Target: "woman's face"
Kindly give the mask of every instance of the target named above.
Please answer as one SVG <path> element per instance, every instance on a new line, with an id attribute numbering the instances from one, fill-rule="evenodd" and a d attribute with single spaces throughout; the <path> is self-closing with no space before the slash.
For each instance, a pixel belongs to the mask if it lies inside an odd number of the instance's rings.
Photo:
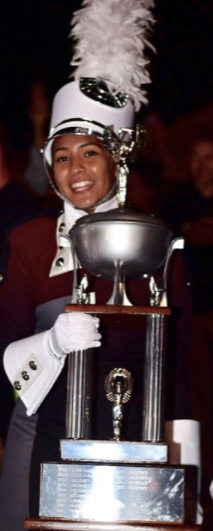
<path id="1" fill-rule="evenodd" d="M 61 195 L 79 209 L 89 210 L 105 197 L 111 189 L 115 180 L 115 175 L 116 167 L 111 155 L 105 149 L 102 141 L 93 136 L 69 134 L 57 137 L 54 141 L 52 149 L 52 160 L 53 178 L 56 186 Z"/>

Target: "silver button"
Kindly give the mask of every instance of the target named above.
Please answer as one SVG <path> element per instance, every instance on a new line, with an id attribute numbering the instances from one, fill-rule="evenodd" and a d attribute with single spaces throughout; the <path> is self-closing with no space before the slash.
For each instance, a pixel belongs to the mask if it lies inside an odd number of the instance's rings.
<path id="1" fill-rule="evenodd" d="M 58 258 L 56 262 L 56 266 L 59 267 L 63 265 L 64 263 L 64 258 L 60 257 L 61 258 Z"/>
<path id="2" fill-rule="evenodd" d="M 30 378 L 29 373 L 28 375 L 27 371 L 22 371 L 21 375 L 22 373 L 22 378 L 25 380 L 29 380 Z"/>
<path id="3" fill-rule="evenodd" d="M 0 282 L 2 282 L 4 277 L 3 278 L 3 274 L 0 273 Z"/>
<path id="4" fill-rule="evenodd" d="M 64 231 L 65 227 L 65 223 L 63 223 L 65 222 L 61 223 L 59 227 L 59 231 L 60 233 Z"/>
<path id="5" fill-rule="evenodd" d="M 22 387 L 19 381 L 15 381 L 14 384 L 14 388 L 18 391 L 20 391 Z"/>
<path id="6" fill-rule="evenodd" d="M 31 360 L 29 363 L 29 367 L 33 370 L 37 370 L 37 363 L 36 365 L 35 361 Z"/>

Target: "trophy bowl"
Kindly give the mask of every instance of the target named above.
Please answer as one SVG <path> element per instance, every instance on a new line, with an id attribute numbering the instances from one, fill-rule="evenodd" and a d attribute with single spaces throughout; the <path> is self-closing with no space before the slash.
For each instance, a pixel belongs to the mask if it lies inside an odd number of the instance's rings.
<path id="1" fill-rule="evenodd" d="M 78 259 L 83 267 L 89 272 L 97 276 L 110 279 L 114 279 L 117 266 L 119 264 L 122 270 L 122 275 L 125 279 L 130 278 L 140 278 L 145 275 L 150 276 L 161 270 L 165 262 L 169 246 L 173 238 L 173 234 L 164 224 L 161 220 L 154 216 L 143 213 L 127 208 L 115 209 L 102 213 L 96 213 L 83 216 L 77 221 L 69 233 L 70 238 L 74 246 Z"/>

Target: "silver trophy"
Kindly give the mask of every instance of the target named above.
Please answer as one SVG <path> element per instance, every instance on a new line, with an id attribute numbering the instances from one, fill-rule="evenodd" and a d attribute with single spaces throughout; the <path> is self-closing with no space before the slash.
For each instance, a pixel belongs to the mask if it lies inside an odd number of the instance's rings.
<path id="1" fill-rule="evenodd" d="M 189 531 L 196 528 L 189 525 L 183 527 L 185 519 L 185 471 L 183 466 L 168 466 L 168 449 L 163 439 L 163 386 L 165 334 L 166 321 L 171 312 L 167 305 L 167 272 L 172 252 L 183 247 L 183 239 L 174 239 L 173 235 L 161 221 L 154 217 L 125 208 L 128 171 L 127 158 L 136 151 L 139 143 L 140 132 L 137 128 L 136 133 L 125 130 L 120 145 L 120 171 L 118 177 L 118 208 L 101 214 L 86 215 L 78 220 L 70 232 L 74 263 L 79 262 L 87 272 L 113 280 L 113 290 L 107 305 L 101 306 L 92 304 L 86 291 L 87 281 L 85 276 L 80 286 L 74 285 L 72 297 L 73 304 L 67 305 L 66 310 L 94 313 L 101 318 L 106 314 L 116 316 L 146 316 L 146 344 L 143 398 L 143 417 L 141 421 L 141 442 L 122 441 L 123 406 L 131 397 L 133 383 L 130 373 L 124 368 L 115 368 L 105 379 L 106 396 L 112 403 L 112 439 L 108 441 L 91 440 L 91 405 L 93 352 L 83 351 L 76 352 L 69 356 L 67 404 L 66 438 L 60 442 L 61 461 L 57 463 L 43 463 L 41 474 L 40 519 L 26 522 L 27 528 L 40 529 L 114 531 L 147 531 L 147 523 L 151 531 L 176 529 L 178 524 L 182 524 L 181 528 Z M 150 305 L 146 307 L 134 306 L 127 297 L 126 280 L 130 278 L 149 278 L 150 294 Z M 162 285 L 156 285 L 155 274 L 162 270 Z M 111 128 L 107 128 L 105 141 L 110 143 Z"/>
<path id="2" fill-rule="evenodd" d="M 163 440 L 163 392 L 162 383 L 164 359 L 164 347 L 165 323 L 170 311 L 167 305 L 167 271 L 171 256 L 174 250 L 178 248 L 183 248 L 183 238 L 174 239 L 173 235 L 160 219 L 125 207 L 128 172 L 127 157 L 134 156 L 144 140 L 144 130 L 138 127 L 135 132 L 125 129 L 121 133 L 120 153 L 118 178 L 118 208 L 99 214 L 86 215 L 79 219 L 71 230 L 70 235 L 74 263 L 76 264 L 76 255 L 81 265 L 90 273 L 113 281 L 113 290 L 107 305 L 100 308 L 92 305 L 75 307 L 76 310 L 95 312 L 101 315 L 109 313 L 120 314 L 139 314 L 147 316 L 146 355 L 144 382 L 142 441 L 151 442 L 158 442 Z M 149 277 L 150 295 L 150 306 L 146 308 L 133 306 L 126 293 L 126 281 L 131 278 L 146 278 Z M 113 145 L 113 133 L 110 128 L 106 128 L 105 140 L 107 145 Z M 159 271 L 163 271 L 161 286 L 156 284 L 155 276 Z M 79 302 L 74 282 L 72 301 Z M 73 419 L 76 412 L 70 411 L 69 416 Z M 116 144 L 114 151 L 119 148 Z M 78 278 L 75 270 L 74 277 Z M 74 307 L 69 306 L 69 311 Z M 87 359 L 85 355 L 85 364 Z"/>

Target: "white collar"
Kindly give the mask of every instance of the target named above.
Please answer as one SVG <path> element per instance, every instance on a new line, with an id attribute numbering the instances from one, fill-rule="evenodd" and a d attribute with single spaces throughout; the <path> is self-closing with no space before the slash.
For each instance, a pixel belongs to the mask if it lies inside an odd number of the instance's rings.
<path id="1" fill-rule="evenodd" d="M 51 267 L 49 275 L 51 277 L 70 271 L 74 269 L 73 263 L 73 259 L 71 251 L 70 241 L 68 235 L 70 230 L 76 221 L 83 216 L 87 214 L 85 211 L 76 209 L 70 203 L 64 202 L 64 211 L 59 217 L 57 221 L 56 234 L 57 251 L 53 261 Z M 118 205 L 116 196 L 113 196 L 111 199 L 99 205 L 95 208 L 95 213 L 101 212 L 105 212 L 112 209 L 117 207 Z"/>

